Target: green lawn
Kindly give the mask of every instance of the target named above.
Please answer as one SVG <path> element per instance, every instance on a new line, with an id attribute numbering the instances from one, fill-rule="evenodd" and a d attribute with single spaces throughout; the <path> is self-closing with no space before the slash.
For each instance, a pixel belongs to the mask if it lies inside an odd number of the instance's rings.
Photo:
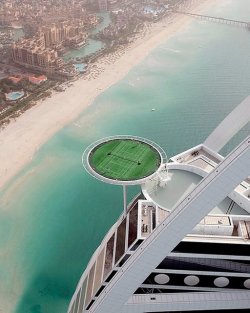
<path id="1" fill-rule="evenodd" d="M 101 144 L 94 148 L 89 157 L 90 166 L 99 174 L 112 179 L 126 181 L 133 180 L 137 180 L 150 175 L 156 171 L 160 164 L 161 158 L 158 152 L 150 145 L 140 141 L 129 139 L 115 139 Z"/>

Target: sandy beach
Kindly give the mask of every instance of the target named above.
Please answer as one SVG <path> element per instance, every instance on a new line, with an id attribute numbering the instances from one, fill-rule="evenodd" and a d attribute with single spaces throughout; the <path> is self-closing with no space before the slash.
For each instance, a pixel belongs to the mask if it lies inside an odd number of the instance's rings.
<path id="1" fill-rule="evenodd" d="M 104 57 L 90 67 L 89 73 L 75 82 L 63 92 L 54 92 L 52 96 L 40 102 L 17 118 L 16 120 L 12 120 L 6 127 L 0 130 L 0 144 L 1 148 L 0 157 L 0 189 L 12 178 L 29 162 L 40 147 L 53 135 L 64 126 L 76 119 L 79 114 L 83 112 L 84 108 L 90 105 L 99 94 L 123 78 L 133 67 L 139 63 L 154 49 L 160 44 L 180 31 L 183 31 L 193 19 L 187 16 L 179 14 L 172 17 L 171 20 L 167 18 L 146 28 L 139 34 L 135 40 L 124 49 L 119 50 L 112 54 Z M 188 10 L 197 13 L 201 12 L 218 0 L 198 0 L 191 1 Z"/>

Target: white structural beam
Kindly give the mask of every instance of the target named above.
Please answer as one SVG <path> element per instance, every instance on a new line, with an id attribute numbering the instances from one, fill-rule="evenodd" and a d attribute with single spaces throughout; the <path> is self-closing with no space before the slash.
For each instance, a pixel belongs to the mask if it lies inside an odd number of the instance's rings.
<path id="1" fill-rule="evenodd" d="M 207 175 L 197 186 L 170 214 L 137 249 L 117 273 L 96 300 L 88 311 L 94 313 L 116 313 L 121 311 L 123 306 L 146 278 L 158 265 L 177 245 L 200 221 L 205 216 L 232 191 L 241 182 L 250 174 L 250 137 L 248 137 L 216 167 L 214 171 Z M 148 307 L 145 306 L 145 313 Z"/>
<path id="2" fill-rule="evenodd" d="M 218 126 L 209 136 L 205 141 L 204 145 L 217 152 L 221 150 L 230 139 L 242 128 L 250 121 L 250 96 L 249 96 L 235 108 Z"/>
<path id="3" fill-rule="evenodd" d="M 215 310 L 215 313 L 217 310 L 230 309 L 249 309 L 250 305 L 250 291 L 241 291 L 243 292 L 236 291 L 230 292 L 201 292 L 197 293 L 161 294 L 133 295 L 129 300 L 123 307 L 120 313 L 134 313 L 157 312 L 185 311 L 206 310 Z"/>

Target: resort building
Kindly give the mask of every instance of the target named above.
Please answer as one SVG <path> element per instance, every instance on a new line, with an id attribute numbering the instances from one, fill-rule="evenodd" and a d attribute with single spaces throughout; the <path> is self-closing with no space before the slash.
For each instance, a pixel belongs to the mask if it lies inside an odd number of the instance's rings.
<path id="1" fill-rule="evenodd" d="M 29 76 L 28 78 L 29 82 L 33 83 L 34 84 L 39 85 L 44 82 L 47 81 L 47 77 L 45 75 L 41 75 L 37 77 L 35 76 Z"/>
<path id="2" fill-rule="evenodd" d="M 17 76 L 19 77 L 13 76 L 9 76 L 8 78 L 12 83 L 17 84 L 22 80 L 22 76 Z"/>
<path id="3" fill-rule="evenodd" d="M 61 77 L 72 78 L 78 75 L 78 74 L 73 65 L 68 65 L 66 68 L 64 61 L 60 58 L 59 58 L 56 50 L 50 48 L 46 48 L 44 38 L 41 33 L 37 37 L 30 39 L 24 39 L 20 41 L 15 42 L 12 47 L 12 58 L 14 62 L 23 66 L 30 69 L 52 76 L 56 75 Z"/>
<path id="4" fill-rule="evenodd" d="M 32 67 L 49 68 L 56 67 L 62 65 L 62 64 L 58 58 L 57 52 L 55 50 L 51 49 L 45 47 L 45 42 L 43 37 L 41 35 L 31 39 L 24 39 L 20 41 L 14 43 L 12 47 L 12 58 L 15 63 Z"/>
<path id="5" fill-rule="evenodd" d="M 73 20 L 75 21 L 69 22 L 64 22 L 56 24 L 52 24 L 51 26 L 45 26 L 41 27 L 40 31 L 44 37 L 45 45 L 47 47 L 57 46 L 62 44 L 71 46 L 72 45 L 80 45 L 78 46 L 85 44 L 87 38 L 87 34 L 85 31 L 85 26 L 83 21 Z"/>
<path id="6" fill-rule="evenodd" d="M 106 313 L 191 312 L 249 312 L 250 306 L 250 141 L 249 135 L 231 152 L 225 157 L 220 154 L 221 149 L 240 129 L 250 121 L 250 96 L 231 112 L 226 118 L 204 142 L 167 160 L 163 151 L 156 145 L 146 140 L 123 136 L 101 140 L 87 148 L 83 156 L 83 164 L 91 175 L 104 181 L 124 185 L 124 212 L 111 228 L 93 255 L 79 281 L 68 308 L 68 313 Z M 141 192 L 129 205 L 126 200 L 126 186 L 130 184 L 141 184 Z M 146 160 L 151 160 L 151 166 Z"/>
<path id="7" fill-rule="evenodd" d="M 107 11 L 108 9 L 108 1 L 106 0 L 98 0 L 99 5 L 99 9 L 102 13 L 102 11 Z"/>

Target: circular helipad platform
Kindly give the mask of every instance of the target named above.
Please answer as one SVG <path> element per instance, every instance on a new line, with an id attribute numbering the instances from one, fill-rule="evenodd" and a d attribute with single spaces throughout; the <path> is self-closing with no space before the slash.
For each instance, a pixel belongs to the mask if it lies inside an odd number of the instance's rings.
<path id="1" fill-rule="evenodd" d="M 102 139 L 96 142 L 87 148 L 83 154 L 82 162 L 84 166 L 89 173 L 96 178 L 109 183 L 123 185 L 134 185 L 142 183 L 157 172 L 166 157 L 165 153 L 161 148 L 151 141 L 137 137 L 131 136 L 115 136 Z"/>

